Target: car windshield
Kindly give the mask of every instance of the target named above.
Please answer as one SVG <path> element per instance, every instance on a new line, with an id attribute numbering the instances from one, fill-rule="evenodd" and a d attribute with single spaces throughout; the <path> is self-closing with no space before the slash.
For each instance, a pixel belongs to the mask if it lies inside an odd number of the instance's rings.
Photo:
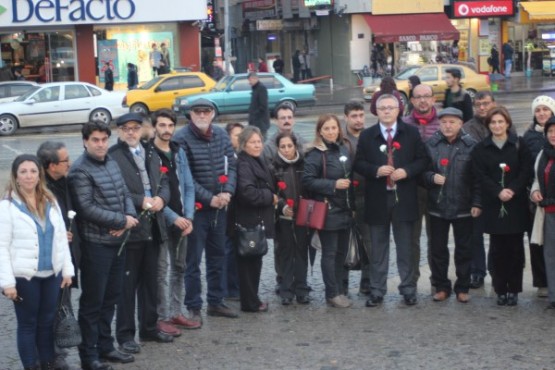
<path id="1" fill-rule="evenodd" d="M 163 78 L 162 76 L 158 76 L 147 82 L 139 87 L 138 88 L 138 89 L 147 90 L 149 89 L 156 84 Z"/>
<path id="2" fill-rule="evenodd" d="M 220 79 L 212 90 L 215 91 L 224 91 L 227 87 L 229 83 L 232 78 L 231 76 L 225 76 L 224 78 Z"/>
<path id="3" fill-rule="evenodd" d="M 409 77 L 413 75 L 416 70 L 420 68 L 420 66 L 410 66 L 412 67 L 408 67 L 397 74 L 394 78 L 394 79 L 399 80 L 408 80 Z"/>
<path id="4" fill-rule="evenodd" d="M 27 99 L 39 89 L 40 89 L 40 86 L 34 86 L 30 87 L 28 91 L 27 91 L 22 95 L 18 97 L 15 101 L 24 101 Z"/>

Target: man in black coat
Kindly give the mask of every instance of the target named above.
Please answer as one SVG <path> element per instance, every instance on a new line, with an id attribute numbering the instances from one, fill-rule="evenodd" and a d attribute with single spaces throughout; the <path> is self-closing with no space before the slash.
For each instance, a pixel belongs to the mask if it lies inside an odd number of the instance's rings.
<path id="1" fill-rule="evenodd" d="M 257 126 L 260 130 L 265 140 L 266 137 L 266 133 L 270 125 L 270 115 L 268 105 L 268 93 L 267 89 L 260 81 L 257 74 L 251 71 L 248 76 L 248 81 L 252 88 L 252 94 L 249 109 L 249 117 L 248 121 L 250 125 Z"/>
<path id="2" fill-rule="evenodd" d="M 365 220 L 370 225 L 371 245 L 370 257 L 371 269 L 371 291 L 367 306 L 374 307 L 381 303 L 387 290 L 390 230 L 392 224 L 397 253 L 397 263 L 401 280 L 399 290 L 408 306 L 416 304 L 416 284 L 413 279 L 414 267 L 411 262 L 412 257 L 411 244 L 413 225 L 418 216 L 417 191 L 417 178 L 426 169 L 428 162 L 424 145 L 417 129 L 404 123 L 399 117 L 399 102 L 393 95 L 384 94 L 377 100 L 378 124 L 364 130 L 360 136 L 357 148 L 354 170 L 366 178 L 365 201 Z"/>
<path id="3" fill-rule="evenodd" d="M 135 303 L 137 298 L 140 305 L 139 314 L 139 335 L 142 341 L 173 342 L 172 336 L 157 329 L 157 264 L 160 244 L 167 239 L 164 217 L 161 211 L 170 199 L 169 182 L 157 153 L 152 145 L 140 143 L 143 117 L 135 113 L 128 113 L 117 119 L 119 141 L 109 149 L 109 154 L 119 165 L 122 176 L 131 195 L 136 212 L 139 216 L 139 226 L 133 229 L 125 246 L 126 251 L 125 272 L 122 297 L 117 307 L 116 330 L 116 339 L 125 353 L 140 353 L 140 347 L 135 341 Z"/>

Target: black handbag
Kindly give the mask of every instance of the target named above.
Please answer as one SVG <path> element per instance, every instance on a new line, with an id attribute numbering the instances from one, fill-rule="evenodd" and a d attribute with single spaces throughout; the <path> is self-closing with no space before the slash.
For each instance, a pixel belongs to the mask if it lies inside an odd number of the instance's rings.
<path id="1" fill-rule="evenodd" d="M 235 228 L 236 242 L 238 255 L 242 257 L 255 257 L 264 256 L 268 251 L 268 245 L 265 233 L 264 223 L 262 222 L 255 226 L 248 228 L 236 223 Z"/>
<path id="2" fill-rule="evenodd" d="M 80 328 L 71 308 L 65 304 L 66 300 L 67 289 L 71 289 L 66 287 L 62 289 L 62 296 L 56 313 L 54 325 L 54 337 L 56 345 L 61 348 L 77 347 L 82 341 Z"/>
<path id="3" fill-rule="evenodd" d="M 367 265 L 369 260 L 367 254 L 361 234 L 356 225 L 353 225 L 350 230 L 349 243 L 347 253 L 345 260 L 344 267 L 349 270 L 361 270 L 361 266 Z"/>

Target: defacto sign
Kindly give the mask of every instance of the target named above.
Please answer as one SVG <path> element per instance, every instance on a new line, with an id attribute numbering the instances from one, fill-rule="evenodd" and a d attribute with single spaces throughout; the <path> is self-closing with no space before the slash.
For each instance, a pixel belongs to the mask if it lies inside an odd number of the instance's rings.
<path id="1" fill-rule="evenodd" d="M 205 19 L 207 6 L 206 0 L 189 1 L 185 8 L 181 0 L 50 0 L 0 0 L 0 27 L 11 27 L 57 25 L 92 24 L 127 23 L 136 23 L 191 20 Z"/>
<path id="2" fill-rule="evenodd" d="M 512 0 L 493 0 L 489 1 L 455 1 L 453 5 L 454 13 L 454 17 L 459 18 L 490 17 L 501 16 L 510 16 L 514 15 L 514 8 Z"/>

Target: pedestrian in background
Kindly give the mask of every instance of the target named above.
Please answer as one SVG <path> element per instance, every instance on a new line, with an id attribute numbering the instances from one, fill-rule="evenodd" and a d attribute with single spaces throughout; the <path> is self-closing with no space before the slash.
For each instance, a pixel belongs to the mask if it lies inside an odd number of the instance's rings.
<path id="1" fill-rule="evenodd" d="M 301 63 L 299 59 L 300 57 L 300 51 L 296 50 L 292 57 L 293 77 L 293 82 L 296 83 L 300 80 L 301 67 Z"/>
<path id="2" fill-rule="evenodd" d="M 265 137 L 270 125 L 270 115 L 268 105 L 268 92 L 266 87 L 260 82 L 259 77 L 255 72 L 248 73 L 248 81 L 252 88 L 252 94 L 248 112 L 249 116 L 248 119 L 249 125 L 251 125 L 259 128 L 263 136 L 263 140 L 267 139 Z"/>
<path id="3" fill-rule="evenodd" d="M 343 288 L 344 263 L 348 247 L 350 228 L 353 223 L 353 208 L 354 196 L 352 184 L 352 175 L 353 159 L 345 142 L 338 117 L 331 114 L 324 114 L 318 118 L 313 148 L 307 152 L 305 162 L 305 169 L 302 180 L 303 186 L 313 199 L 328 203 L 328 209 L 323 229 L 319 231 L 319 235 L 322 247 L 321 267 L 325 290 L 326 301 L 330 306 L 340 308 L 349 308 L 352 304 Z"/>
<path id="4" fill-rule="evenodd" d="M 421 84 L 420 78 L 415 75 L 413 75 L 408 78 L 409 92 L 408 100 L 409 102 L 406 109 L 405 110 L 404 115 L 408 115 L 411 114 L 414 107 L 412 103 L 413 91 L 415 87 Z"/>
<path id="5" fill-rule="evenodd" d="M 138 77 L 137 66 L 132 63 L 128 63 L 127 66 L 127 80 L 128 90 L 132 90 L 137 88 L 138 84 Z"/>
<path id="6" fill-rule="evenodd" d="M 273 68 L 276 73 L 283 74 L 284 68 L 284 61 L 282 60 L 280 55 L 276 55 L 276 57 L 272 65 Z"/>
<path id="7" fill-rule="evenodd" d="M 496 73 L 501 73 L 499 67 L 499 62 L 500 64 L 499 57 L 499 53 L 496 45 L 493 45 L 490 51 L 490 64 L 492 68 L 492 74 Z"/>
<path id="8" fill-rule="evenodd" d="M 443 108 L 453 107 L 463 111 L 463 121 L 465 122 L 471 119 L 473 115 L 472 103 L 472 99 L 466 90 L 462 88 L 460 81 L 462 77 L 461 70 L 457 68 L 446 69 L 446 74 L 445 81 L 448 87 L 445 91 L 445 98 L 443 102 Z"/>
<path id="9" fill-rule="evenodd" d="M 262 223 L 264 227 L 266 238 L 271 239 L 275 237 L 275 221 L 274 217 L 275 207 L 278 202 L 275 181 L 270 170 L 262 156 L 263 148 L 263 138 L 260 131 L 257 127 L 249 126 L 244 129 L 239 136 L 239 150 L 237 162 L 237 187 L 234 201 L 235 223 L 248 229 L 253 228 Z M 268 312 L 268 304 L 262 301 L 259 296 L 259 288 L 263 256 L 242 256 L 237 253 L 237 263 L 239 279 L 241 310 L 247 312 Z"/>
<path id="10" fill-rule="evenodd" d="M 154 77 L 160 74 L 160 71 L 159 71 L 162 59 L 162 55 L 157 46 L 156 43 L 152 43 L 151 47 L 151 51 L 149 53 L 149 62 L 152 69 L 153 78 Z"/>
<path id="11" fill-rule="evenodd" d="M 105 83 L 105 90 L 109 91 L 113 91 L 114 85 L 114 79 L 113 72 L 112 70 L 109 62 L 106 62 L 105 65 L 104 77 Z"/>
<path id="12" fill-rule="evenodd" d="M 258 60 L 258 72 L 263 73 L 269 72 L 268 67 L 266 63 L 262 57 L 259 57 Z"/>
<path id="13" fill-rule="evenodd" d="M 532 169 L 530 151 L 521 139 L 508 130 L 512 125 L 512 120 L 507 110 L 501 106 L 490 110 L 485 121 L 491 133 L 489 137 L 477 144 L 472 153 L 473 168 L 477 177 L 480 181 L 482 202 L 482 210 L 485 221 L 485 232 L 490 234 L 490 256 L 492 283 L 497 296 L 497 304 L 513 306 L 518 303 L 518 293 L 522 291 L 522 281 L 524 265 L 524 249 L 523 234 L 527 230 L 529 221 L 528 197 L 526 189 L 532 175 Z"/>
<path id="14" fill-rule="evenodd" d="M 531 106 L 533 117 L 533 121 L 523 135 L 523 141 L 531 152 L 532 166 L 535 162 L 537 157 L 540 152 L 548 142 L 545 129 L 546 124 L 555 114 L 555 100 L 549 96 L 541 95 L 534 99 Z M 546 267 L 543 249 L 541 245 L 530 242 L 530 258 L 533 281 L 533 286 L 538 288 L 537 295 L 540 297 L 547 297 L 547 291 L 548 283 L 546 275 Z M 535 203 L 532 202 L 530 206 L 531 214 L 531 223 L 528 230 L 528 234 L 530 238 L 534 216 L 536 210 Z"/>
<path id="15" fill-rule="evenodd" d="M 513 62 L 513 60 L 514 50 L 511 44 L 511 40 L 509 40 L 503 44 L 502 49 L 503 57 L 505 65 L 504 73 L 506 78 L 510 78 L 511 77 L 511 73 Z"/>
<path id="16" fill-rule="evenodd" d="M 53 369 L 55 356 L 54 347 L 54 322 L 60 288 L 70 287 L 74 273 L 64 221 L 59 207 L 54 196 L 47 188 L 42 167 L 36 156 L 24 154 L 14 158 L 6 191 L 0 203 L 0 288 L 5 296 L 14 302 L 17 324 L 17 347 L 24 369 L 36 369 L 39 361 L 42 369 Z"/>
<path id="17" fill-rule="evenodd" d="M 398 115 L 401 116 L 404 111 L 403 101 L 399 92 L 397 88 L 395 80 L 391 77 L 388 76 L 383 78 L 380 84 L 380 89 L 373 94 L 371 102 L 370 111 L 373 115 L 377 116 L 378 115 L 376 107 L 377 102 L 382 95 L 388 94 L 392 95 L 396 98 L 398 102 L 399 110 Z"/>

